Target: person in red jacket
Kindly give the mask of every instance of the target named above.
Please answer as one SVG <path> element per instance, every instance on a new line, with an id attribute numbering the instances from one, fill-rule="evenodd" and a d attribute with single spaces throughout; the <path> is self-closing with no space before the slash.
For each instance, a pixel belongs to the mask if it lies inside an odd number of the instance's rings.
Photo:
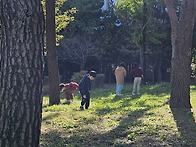
<path id="1" fill-rule="evenodd" d="M 133 74 L 134 80 L 133 88 L 132 95 L 136 95 L 135 94 L 137 88 L 137 94 L 140 95 L 140 89 L 141 81 L 143 77 L 143 72 L 141 68 L 141 66 L 140 68 L 136 62 L 134 65 L 134 67 L 131 71 L 130 73 Z"/>
<path id="2" fill-rule="evenodd" d="M 71 99 L 72 101 L 74 97 L 74 93 L 78 87 L 78 84 L 74 82 L 69 82 L 71 83 L 65 83 L 67 84 L 61 83 L 60 86 L 60 93 L 64 93 L 63 92 L 65 93 L 65 97 L 67 101 L 64 103 L 68 103 L 69 104 Z"/>

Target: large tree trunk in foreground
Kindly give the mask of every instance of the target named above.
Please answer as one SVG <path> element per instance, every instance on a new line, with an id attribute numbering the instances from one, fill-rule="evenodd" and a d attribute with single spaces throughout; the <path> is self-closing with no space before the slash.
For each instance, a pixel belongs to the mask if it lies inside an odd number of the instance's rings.
<path id="1" fill-rule="evenodd" d="M 39 143 L 41 121 L 42 99 L 41 93 L 42 88 L 43 62 L 43 49 L 44 43 L 43 39 L 44 29 L 44 18 L 43 11 L 40 0 L 22 0 L 18 1 L 14 0 L 0 0 L 1 24 L 1 31 L 2 35 L 1 39 L 0 58 L 0 147 L 37 147 Z"/>
<path id="2" fill-rule="evenodd" d="M 172 85 L 170 103 L 170 107 L 175 108 L 191 108 L 190 99 L 190 74 L 191 56 L 192 40 L 193 36 L 194 20 L 195 20 L 194 16 L 196 7 L 195 8 L 196 4 L 195 0 L 183 0 L 181 6 L 179 19 L 177 16 L 175 12 L 172 0 L 165 0 L 166 5 L 167 7 L 171 22 L 172 32 L 171 37 L 172 35 L 172 75 L 171 79 Z"/>
<path id="3" fill-rule="evenodd" d="M 58 65 L 56 51 L 56 40 L 55 21 L 55 1 L 53 0 L 46 0 L 46 40 L 47 58 L 48 65 L 49 83 L 49 104 L 51 105 L 55 104 L 59 104 L 60 102 L 59 83 L 59 78 Z"/>

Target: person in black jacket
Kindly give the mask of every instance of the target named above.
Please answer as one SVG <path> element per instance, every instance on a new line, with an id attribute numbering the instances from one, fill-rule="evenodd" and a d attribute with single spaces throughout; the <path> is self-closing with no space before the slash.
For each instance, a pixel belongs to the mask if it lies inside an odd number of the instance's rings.
<path id="1" fill-rule="evenodd" d="M 82 99 L 81 103 L 80 110 L 84 110 L 83 106 L 84 106 L 85 103 L 85 109 L 88 109 L 90 102 L 90 95 L 91 85 L 91 81 L 95 79 L 96 75 L 96 72 L 94 71 L 90 71 L 90 73 L 84 75 L 79 84 L 79 89 Z"/>

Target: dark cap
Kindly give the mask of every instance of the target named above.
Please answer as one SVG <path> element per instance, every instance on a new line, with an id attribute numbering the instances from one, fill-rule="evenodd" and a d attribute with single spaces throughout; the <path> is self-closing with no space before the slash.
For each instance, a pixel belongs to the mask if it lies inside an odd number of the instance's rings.
<path id="1" fill-rule="evenodd" d="M 138 63 L 134 63 L 134 68 L 135 68 L 139 67 Z"/>
<path id="2" fill-rule="evenodd" d="M 95 78 L 96 76 L 96 71 L 90 71 L 89 75 L 90 73 L 90 77 L 91 76 Z"/>
<path id="3" fill-rule="evenodd" d="M 125 67 L 125 63 L 123 62 L 122 61 L 119 65 L 119 66 L 124 67 Z"/>

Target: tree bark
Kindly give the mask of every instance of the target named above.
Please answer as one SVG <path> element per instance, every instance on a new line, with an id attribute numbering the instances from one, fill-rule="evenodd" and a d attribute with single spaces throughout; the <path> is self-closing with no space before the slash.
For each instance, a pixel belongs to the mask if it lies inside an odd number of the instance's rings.
<path id="1" fill-rule="evenodd" d="M 55 104 L 59 104 L 60 102 L 59 83 L 59 75 L 57 58 L 56 51 L 56 40 L 55 21 L 55 1 L 53 0 L 46 0 L 46 40 L 47 58 L 48 65 L 49 83 L 49 104 L 51 105 Z"/>
<path id="2" fill-rule="evenodd" d="M 143 71 L 144 77 L 142 81 L 144 84 L 146 81 L 146 34 L 147 28 L 146 30 L 147 20 L 147 15 L 146 17 L 147 11 L 147 7 L 145 2 L 144 1 L 143 10 L 143 23 L 142 38 L 142 42 L 140 50 L 140 64 Z"/>
<path id="3" fill-rule="evenodd" d="M 43 63 L 43 49 L 44 43 L 43 39 L 44 29 L 44 16 L 43 11 L 40 0 L 22 0 L 18 1 L 14 0 L 0 0 L 1 35 L 0 62 L 0 146 L 3 147 L 35 147 L 39 145 L 40 129 L 41 125 L 42 95 Z"/>
<path id="4" fill-rule="evenodd" d="M 191 56 L 192 40 L 193 36 L 194 20 L 195 20 L 194 16 L 196 7 L 195 6 L 196 4 L 195 0 L 183 0 L 181 4 L 180 15 L 178 19 L 173 6 L 172 0 L 165 0 L 165 3 L 167 7 L 171 22 L 172 32 L 171 36 L 172 40 L 172 75 L 171 81 L 172 85 L 170 103 L 170 107 L 175 108 L 191 108 L 190 99 L 190 74 Z"/>
<path id="5" fill-rule="evenodd" d="M 173 79 L 173 66 L 174 54 L 176 50 L 176 40 L 177 32 L 178 22 L 178 18 L 175 11 L 173 1 L 169 0 L 165 0 L 166 8 L 167 6 L 169 17 L 170 17 L 171 29 L 171 33 L 172 31 L 171 36 L 172 51 L 171 62 L 171 71 L 170 80 L 172 83 Z"/>
<path id="6" fill-rule="evenodd" d="M 158 67 L 157 72 L 157 82 L 160 83 L 161 83 L 162 79 L 162 58 L 159 54 L 158 62 L 158 66 L 157 69 Z"/>

